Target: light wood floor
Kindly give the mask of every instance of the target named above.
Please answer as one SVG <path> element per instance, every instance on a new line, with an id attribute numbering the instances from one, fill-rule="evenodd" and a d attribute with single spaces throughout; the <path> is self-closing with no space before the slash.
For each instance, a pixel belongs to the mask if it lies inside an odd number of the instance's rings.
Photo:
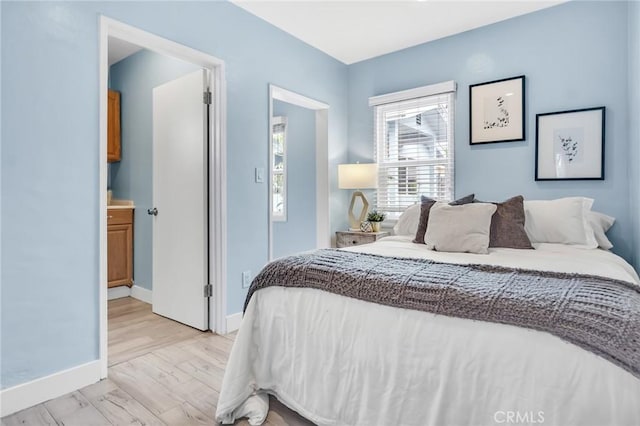
<path id="1" fill-rule="evenodd" d="M 111 300 L 108 307 L 109 325 L 109 362 L 108 379 L 63 396 L 27 409 L 2 419 L 2 426 L 25 425 L 67 425 L 71 426 L 112 425 L 215 425 L 214 417 L 223 374 L 235 334 L 223 336 L 201 332 L 152 313 L 150 305 L 131 298 Z M 312 424 L 271 397 L 270 411 L 265 424 L 274 425 L 308 425 Z M 247 425 L 247 421 L 239 421 L 237 425 Z"/>

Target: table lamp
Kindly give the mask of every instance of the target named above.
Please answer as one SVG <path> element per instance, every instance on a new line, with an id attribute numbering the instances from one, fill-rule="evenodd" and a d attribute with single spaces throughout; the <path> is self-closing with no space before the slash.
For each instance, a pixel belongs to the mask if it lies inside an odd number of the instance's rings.
<path id="1" fill-rule="evenodd" d="M 355 164 L 342 164 L 338 165 L 338 183 L 340 189 L 355 189 L 352 195 L 351 201 L 348 213 L 350 226 L 351 230 L 360 230 L 360 224 L 365 220 L 368 210 L 369 204 L 365 196 L 360 190 L 363 189 L 372 189 L 377 188 L 378 182 L 377 163 L 371 163 L 363 164 L 357 163 Z M 362 200 L 363 205 L 358 217 L 354 213 L 354 208 L 357 197 Z"/>

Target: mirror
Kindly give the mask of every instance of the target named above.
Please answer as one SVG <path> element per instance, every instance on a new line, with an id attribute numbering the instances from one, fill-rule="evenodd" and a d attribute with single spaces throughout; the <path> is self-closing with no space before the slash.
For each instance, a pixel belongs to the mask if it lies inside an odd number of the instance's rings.
<path id="1" fill-rule="evenodd" d="M 328 134 L 327 105 L 304 96 L 272 85 L 270 89 L 269 122 L 270 129 L 269 146 L 269 260 L 329 245 L 328 216 L 328 164 L 326 152 Z"/>

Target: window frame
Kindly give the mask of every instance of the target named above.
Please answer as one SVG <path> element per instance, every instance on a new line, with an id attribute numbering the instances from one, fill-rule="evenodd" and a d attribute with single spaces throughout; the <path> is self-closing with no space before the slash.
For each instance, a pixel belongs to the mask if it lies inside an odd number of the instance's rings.
<path id="1" fill-rule="evenodd" d="M 369 105 L 373 107 L 374 123 L 374 159 L 380 170 L 398 168 L 398 178 L 400 175 L 399 168 L 404 167 L 438 165 L 445 163 L 448 169 L 445 186 L 445 197 L 434 197 L 443 201 L 450 201 L 454 199 L 455 189 L 455 107 L 456 82 L 451 81 L 441 83 L 373 97 L 369 99 Z M 430 159 L 380 161 L 383 157 L 378 154 L 384 151 L 388 145 L 387 136 L 388 132 L 385 115 L 395 111 L 400 116 L 403 110 L 410 111 L 410 104 L 415 109 L 418 102 L 423 99 L 433 97 L 446 97 L 447 105 L 447 156 L 443 159 L 434 158 Z M 375 205 L 377 209 L 386 213 L 390 221 L 396 220 L 405 209 L 411 205 L 420 202 L 420 195 L 431 196 L 435 195 L 416 190 L 414 200 L 400 201 L 392 209 L 388 202 L 381 206 L 379 200 L 384 197 L 388 199 L 390 193 L 388 184 L 384 184 L 380 181 L 375 196 Z M 410 182 L 410 171 L 405 169 L 404 189 L 405 193 L 409 192 Z M 398 193 L 400 196 L 402 182 L 398 179 Z M 379 172 L 379 180 L 385 179 L 385 173 Z M 405 194 L 404 197 L 410 197 L 414 194 Z"/>

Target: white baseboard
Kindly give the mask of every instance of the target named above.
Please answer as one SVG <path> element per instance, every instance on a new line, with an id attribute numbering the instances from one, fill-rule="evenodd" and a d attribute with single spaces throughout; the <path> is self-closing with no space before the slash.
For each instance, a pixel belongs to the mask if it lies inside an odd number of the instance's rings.
<path id="1" fill-rule="evenodd" d="M 135 285 L 131 288 L 131 292 L 130 296 L 139 300 L 147 303 L 152 304 L 152 291 Z"/>
<path id="2" fill-rule="evenodd" d="M 107 299 L 110 300 L 128 297 L 131 295 L 131 289 L 127 286 L 120 286 L 116 287 L 108 288 L 108 293 Z"/>
<path id="3" fill-rule="evenodd" d="M 127 297 L 132 297 L 147 303 L 152 304 L 152 291 L 139 286 L 135 285 L 130 288 L 127 286 L 123 286 L 113 287 L 108 289 L 108 300 L 110 300 Z"/>
<path id="4" fill-rule="evenodd" d="M 97 382 L 100 380 L 100 361 L 96 360 L 25 383 L 0 391 L 0 417 L 6 416 L 49 400 L 61 396 Z"/>
<path id="5" fill-rule="evenodd" d="M 226 316 L 226 333 L 230 333 L 239 329 L 242 321 L 242 312 L 239 312 L 234 314 Z"/>

